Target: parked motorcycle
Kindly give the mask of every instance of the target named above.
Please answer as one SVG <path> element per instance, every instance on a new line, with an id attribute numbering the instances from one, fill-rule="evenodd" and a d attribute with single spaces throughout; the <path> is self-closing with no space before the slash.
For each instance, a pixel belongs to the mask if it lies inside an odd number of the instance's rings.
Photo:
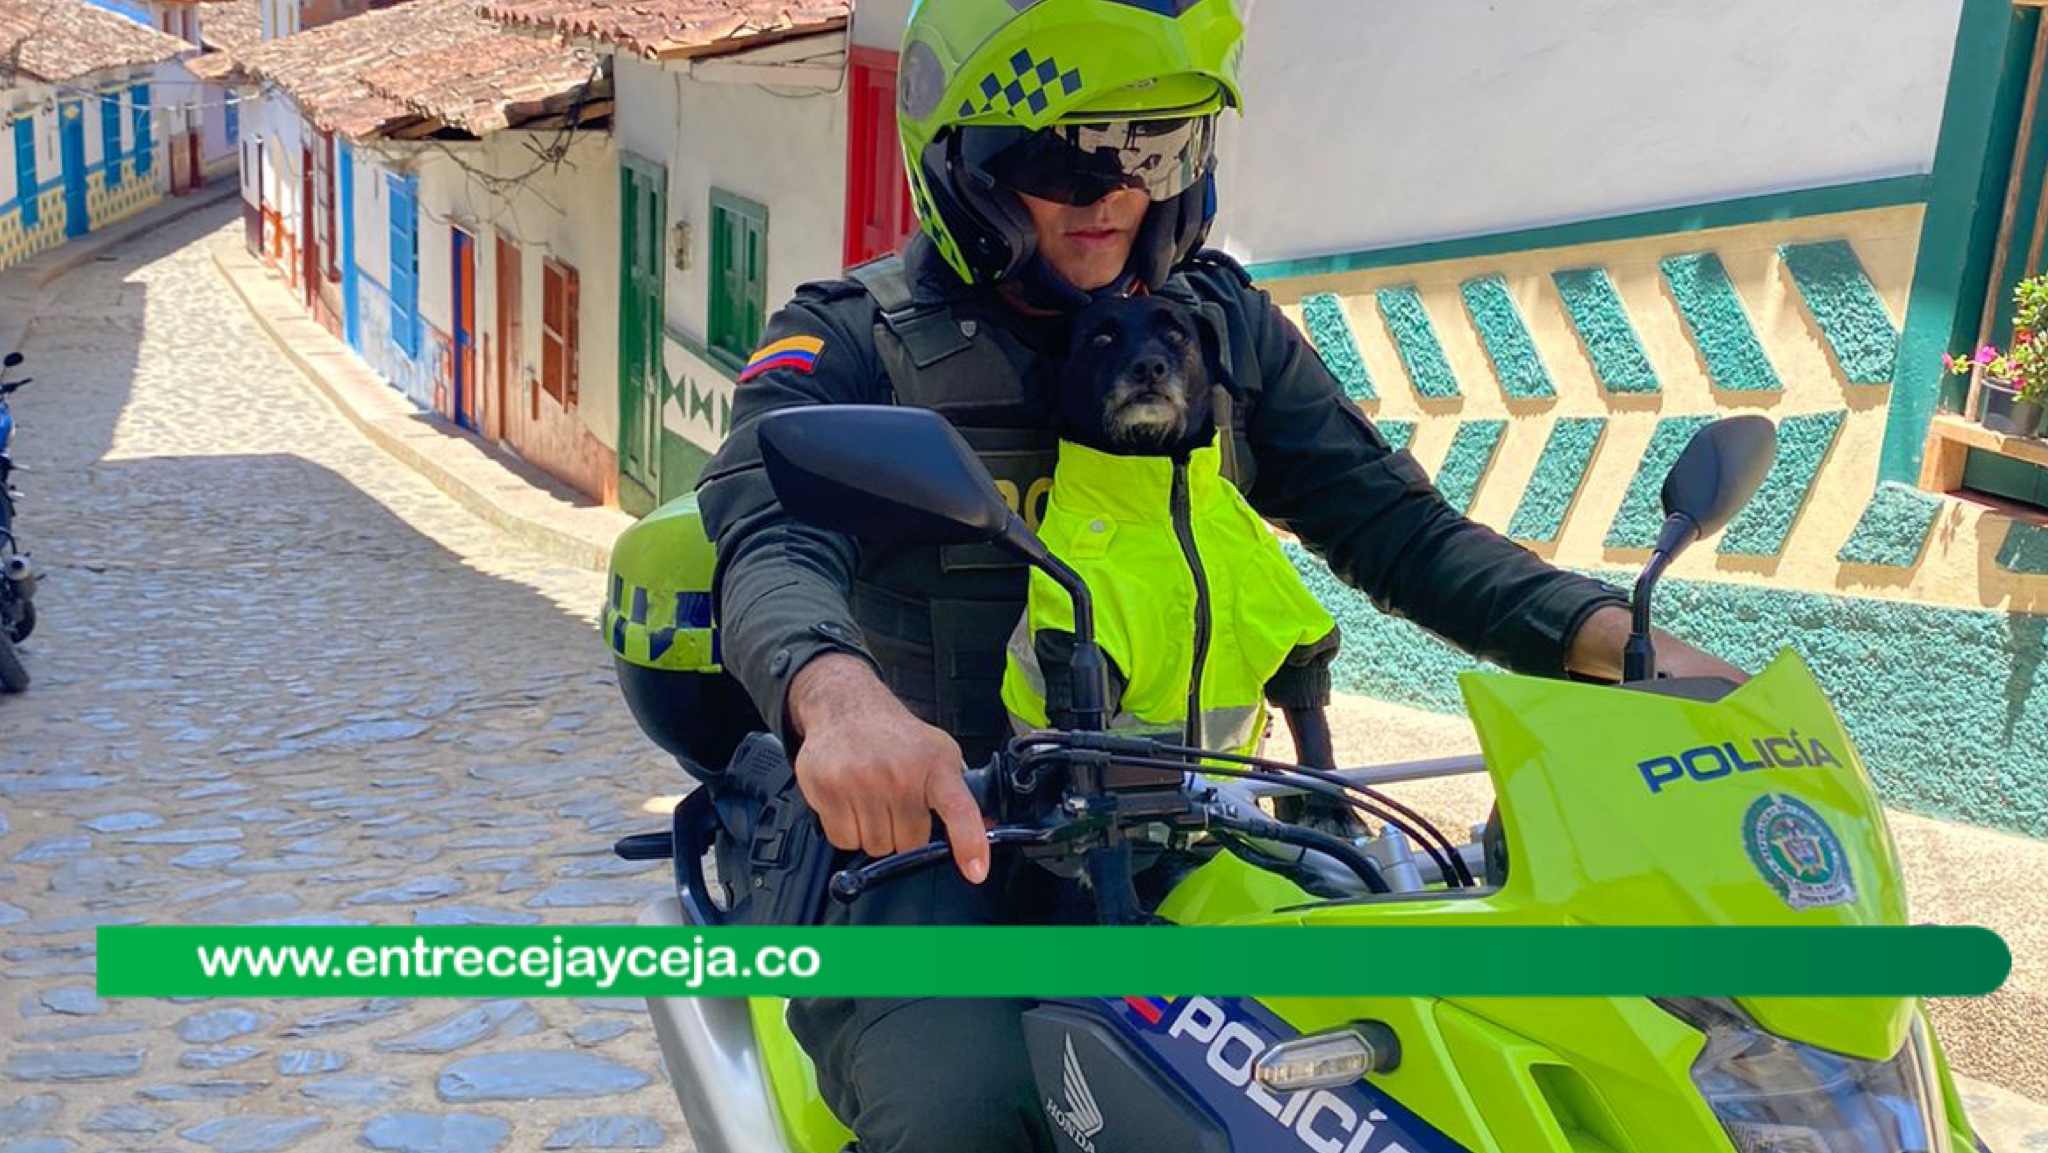
<path id="1" fill-rule="evenodd" d="M 33 632 L 36 622 L 34 599 L 37 583 L 28 554 L 21 548 L 16 529 L 16 504 L 21 495 L 12 487 L 12 474 L 19 470 L 8 455 L 14 422 L 7 399 L 32 378 L 6 381 L 6 372 L 24 363 L 22 353 L 10 352 L 0 362 L 0 691 L 12 693 L 25 691 L 31 679 L 15 648 Z"/>
<path id="2" fill-rule="evenodd" d="M 1077 730 L 1029 734 L 968 775 L 997 848 L 1090 880 L 1101 921 L 1226 925 L 1904 925 L 1901 870 L 1879 799 L 1840 722 L 1803 660 L 1788 650 L 1746 684 L 1656 676 L 1649 636 L 1654 583 L 1682 548 L 1722 527 L 1761 482 L 1776 439 L 1767 420 L 1742 416 L 1704 428 L 1666 478 L 1664 532 L 1636 588 L 1626 681 L 1617 686 L 1473 673 L 1460 681 L 1482 755 L 1330 772 L 1100 733 L 1101 677 L 1076 675 Z M 1338 1153 L 1989 1153 L 1972 1131 L 1921 1002 L 1908 998 L 1130 998 L 1048 999 L 1025 1013 L 1025 1034 L 1043 1106 L 1061 1153 L 1310 1149 Z M 965 443 L 942 419 L 918 409 L 837 407 L 787 410 L 759 425 L 765 463 L 784 507 L 798 519 L 858 536 L 944 545 L 997 543 L 1059 580 L 1075 598 L 1078 670 L 1092 646 L 1088 589 L 1011 512 Z M 700 777 L 734 773 L 777 749 L 723 680 L 708 612 L 708 547 L 688 501 L 671 505 L 621 538 L 605 619 L 630 705 L 652 736 Z M 827 1109 L 776 998 L 651 997 L 648 1002 L 675 1092 L 698 1148 L 708 1153 L 839 1153 L 852 1137 Z M 727 787 L 690 792 L 665 832 L 621 840 L 622 857 L 672 857 L 677 890 L 642 914 L 642 925 L 717 926 L 733 919 L 747 888 L 726 871 L 775 840 L 773 811 L 733 819 Z M 1390 783 L 1483 771 L 1498 797 L 1492 817 L 1462 844 L 1377 789 Z M 1269 817 L 1259 798 L 1302 793 L 1345 801 L 1378 827 L 1350 841 Z M 910 852 L 854 862 L 831 877 L 832 899 L 849 900 L 922 867 L 951 867 L 948 845 L 941 839 Z M 1132 869 L 1162 842 L 1194 854 L 1196 863 L 1154 910 L 1138 906 Z M 738 826 L 754 832 L 736 854 L 720 848 Z"/>

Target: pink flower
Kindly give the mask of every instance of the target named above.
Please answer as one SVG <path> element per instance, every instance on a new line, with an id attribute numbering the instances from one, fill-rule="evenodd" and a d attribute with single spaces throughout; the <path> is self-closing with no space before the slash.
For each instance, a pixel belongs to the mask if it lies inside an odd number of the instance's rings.
<path id="1" fill-rule="evenodd" d="M 1953 354 L 1944 353 L 1942 359 L 1945 371 L 1952 373 L 1957 372 L 1961 364 Z"/>
<path id="2" fill-rule="evenodd" d="M 1988 365 L 1998 358 L 1998 353 L 1994 346 L 1987 344 L 1978 349 L 1974 358 L 1974 362 L 1979 365 Z"/>

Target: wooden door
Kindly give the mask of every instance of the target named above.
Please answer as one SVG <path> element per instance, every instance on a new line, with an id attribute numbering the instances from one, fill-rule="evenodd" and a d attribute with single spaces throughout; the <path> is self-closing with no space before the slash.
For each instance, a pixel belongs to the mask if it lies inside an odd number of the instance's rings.
<path id="1" fill-rule="evenodd" d="M 666 173 L 663 167 L 632 157 L 622 157 L 621 294 L 619 369 L 620 426 L 619 459 L 622 477 L 639 486 L 650 499 L 658 499 L 663 395 L 664 251 Z"/>
<path id="2" fill-rule="evenodd" d="M 495 275 L 496 293 L 496 384 L 491 424 L 493 436 L 501 439 L 507 436 L 511 409 L 510 397 L 514 388 L 523 386 L 523 255 L 516 244 L 501 234 L 497 238 Z"/>
<path id="3" fill-rule="evenodd" d="M 461 229 L 451 227 L 452 253 L 452 299 L 454 308 L 453 387 L 451 416 L 458 426 L 475 431 L 474 397 L 470 394 L 474 384 L 475 308 L 475 242 L 472 236 Z"/>

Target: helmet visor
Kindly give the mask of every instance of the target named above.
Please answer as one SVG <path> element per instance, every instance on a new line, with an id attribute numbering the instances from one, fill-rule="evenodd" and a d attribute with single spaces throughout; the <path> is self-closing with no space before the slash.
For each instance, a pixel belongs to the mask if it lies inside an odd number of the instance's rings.
<path id="1" fill-rule="evenodd" d="M 1118 189 L 1143 189 L 1155 203 L 1178 196 L 1202 180 L 1213 163 L 1215 116 L 1050 126 L 1032 133 L 982 127 L 978 132 L 990 134 L 979 142 L 993 153 L 981 165 L 990 177 L 1011 190 L 1045 200 L 1075 206 L 1091 205 Z"/>

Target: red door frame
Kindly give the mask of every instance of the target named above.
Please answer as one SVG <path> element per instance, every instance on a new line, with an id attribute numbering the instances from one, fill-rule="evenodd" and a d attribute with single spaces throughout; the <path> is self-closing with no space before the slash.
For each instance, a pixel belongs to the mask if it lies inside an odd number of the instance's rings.
<path id="1" fill-rule="evenodd" d="M 451 236 L 453 327 L 451 417 L 458 426 L 475 431 L 477 427 L 471 390 L 474 386 L 475 358 L 475 239 L 470 233 L 451 225 Z"/>
<path id="2" fill-rule="evenodd" d="M 321 267 L 315 223 L 316 210 L 314 154 L 310 147 L 302 144 L 302 181 L 300 234 L 299 239 L 305 305 L 310 313 L 317 303 Z"/>
<path id="3" fill-rule="evenodd" d="M 850 50 L 848 178 L 843 259 L 847 268 L 899 248 L 916 226 L 895 127 L 894 100 L 899 54 L 882 49 L 858 46 Z M 891 218 L 875 227 L 869 221 L 882 211 L 891 211 Z M 894 204 L 877 204 L 885 198 L 893 198 Z"/>
<path id="4" fill-rule="evenodd" d="M 497 235 L 495 278 L 496 290 L 497 378 L 490 424 L 495 438 L 502 439 L 508 435 L 509 391 L 522 371 L 523 299 L 523 256 L 517 244 L 502 234 Z"/>

